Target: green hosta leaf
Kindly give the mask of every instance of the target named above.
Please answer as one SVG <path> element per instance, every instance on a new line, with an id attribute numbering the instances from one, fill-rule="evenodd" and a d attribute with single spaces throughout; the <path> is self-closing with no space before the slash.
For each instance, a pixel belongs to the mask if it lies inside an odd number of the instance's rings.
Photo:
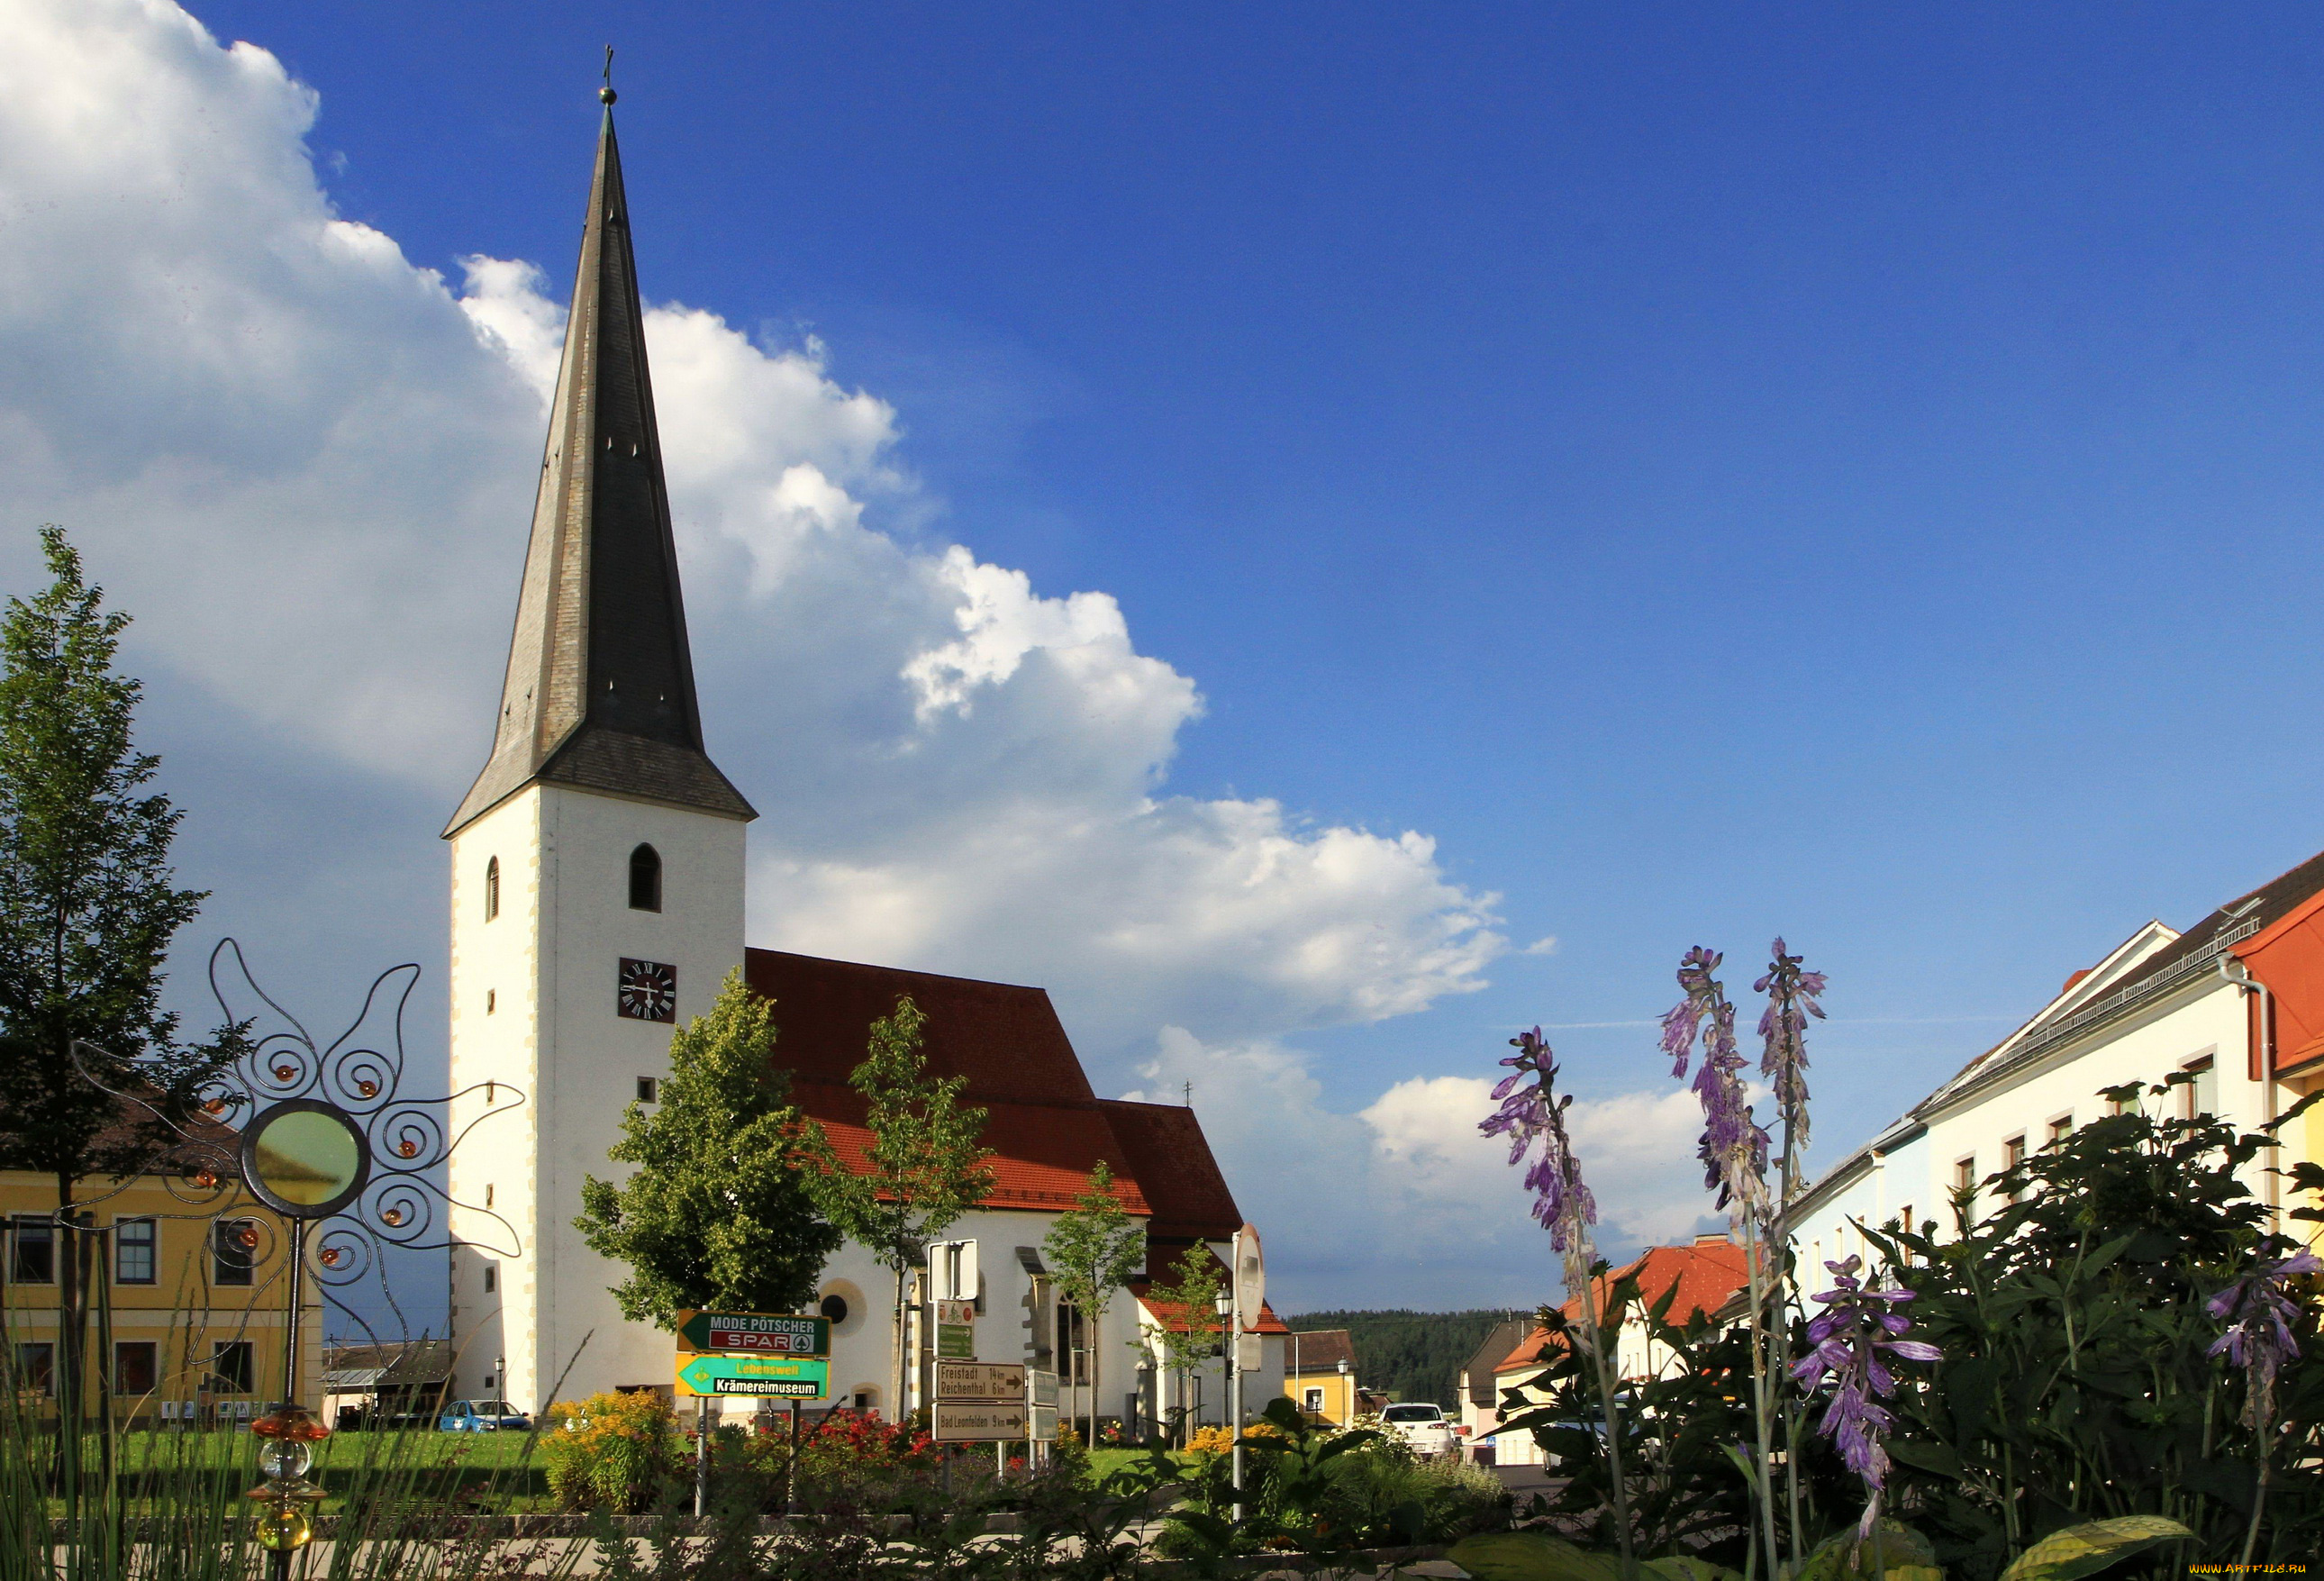
<path id="1" fill-rule="evenodd" d="M 1818 1546 L 1803 1562 L 1793 1581 L 1870 1581 L 1875 1560 L 1875 1546 L 1869 1539 L 1859 1541 L 1852 1526 Z M 1885 1518 L 1877 1522 L 1878 1558 L 1890 1577 L 1901 1571 L 1936 1567 L 1935 1553 L 1925 1537 L 1893 1520 Z"/>
<path id="2" fill-rule="evenodd" d="M 1450 1549 L 1448 1558 L 1480 1581 L 1620 1581 L 1620 1564 L 1611 1557 L 1589 1551 L 1546 1533 L 1533 1531 L 1479 1533 L 1462 1539 Z"/>
<path id="3" fill-rule="evenodd" d="M 1921 1470 L 1958 1479 L 1964 1475 L 1964 1467 L 1959 1453 L 1950 1446 L 1940 1443 L 1899 1438 L 1889 1441 L 1888 1451 L 1894 1459 Z"/>
<path id="4" fill-rule="evenodd" d="M 2078 1581 L 2159 1542 L 2194 1536 L 2187 1527 L 2168 1519 L 2151 1515 L 2133 1515 L 2077 1525 L 2056 1531 L 2028 1549 L 2004 1572 L 2000 1581 Z"/>
<path id="5" fill-rule="evenodd" d="M 1944 1573 L 1941 1567 L 1933 1566 L 1900 1566 L 1890 1567 L 1886 1573 L 1885 1581 L 1944 1581 Z"/>
<path id="6" fill-rule="evenodd" d="M 1742 1581 L 1741 1573 L 1692 1556 L 1668 1556 L 1641 1561 L 1641 1568 L 1651 1576 L 1663 1577 L 1665 1581 Z"/>

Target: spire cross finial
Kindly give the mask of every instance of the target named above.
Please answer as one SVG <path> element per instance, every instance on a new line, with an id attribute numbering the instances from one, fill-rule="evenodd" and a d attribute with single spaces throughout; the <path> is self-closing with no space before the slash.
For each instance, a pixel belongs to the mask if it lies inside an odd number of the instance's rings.
<path id="1" fill-rule="evenodd" d="M 617 96 L 611 85 L 611 71 L 615 48 L 609 43 L 605 47 L 605 55 L 604 69 L 604 85 L 601 88 L 600 97 L 602 102 L 609 106 L 615 102 Z"/>

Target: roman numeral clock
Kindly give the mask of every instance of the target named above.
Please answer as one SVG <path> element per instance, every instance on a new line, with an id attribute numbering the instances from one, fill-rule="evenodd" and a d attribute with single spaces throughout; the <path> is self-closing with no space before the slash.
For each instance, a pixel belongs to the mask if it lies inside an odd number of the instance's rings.
<path id="1" fill-rule="evenodd" d="M 623 957 L 619 963 L 617 1012 L 622 1017 L 654 1022 L 675 1022 L 676 974 L 673 965 Z"/>

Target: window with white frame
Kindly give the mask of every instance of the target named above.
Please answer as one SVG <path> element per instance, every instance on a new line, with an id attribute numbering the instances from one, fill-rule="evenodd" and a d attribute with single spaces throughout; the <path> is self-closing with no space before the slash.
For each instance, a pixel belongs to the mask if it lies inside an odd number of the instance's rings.
<path id="1" fill-rule="evenodd" d="M 211 1244 L 212 1281 L 215 1285 L 240 1287 L 252 1285 L 259 1235 L 254 1221 L 234 1219 L 213 1222 Z"/>
<path id="2" fill-rule="evenodd" d="M 55 1225 L 48 1216 L 18 1215 L 9 1223 L 9 1281 L 13 1284 L 51 1284 L 55 1282 Z"/>
<path id="3" fill-rule="evenodd" d="M 1957 1209 L 1961 1227 L 1965 1229 L 1974 1217 L 1974 1197 L 1978 1185 L 1978 1174 L 1975 1155 L 1962 1156 L 1956 1160 L 1953 1170 L 1952 1186 L 1960 1205 Z"/>
<path id="4" fill-rule="evenodd" d="M 157 1281 L 157 1222 L 151 1218 L 118 1218 L 115 1224 L 115 1276 L 117 1283 L 127 1285 L 152 1285 Z"/>

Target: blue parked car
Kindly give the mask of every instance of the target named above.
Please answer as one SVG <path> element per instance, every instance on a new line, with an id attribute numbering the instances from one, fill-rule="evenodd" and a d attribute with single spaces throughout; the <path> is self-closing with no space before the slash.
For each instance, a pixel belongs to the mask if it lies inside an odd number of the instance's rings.
<path id="1" fill-rule="evenodd" d="M 438 1421 L 439 1430 L 452 1432 L 530 1431 L 532 1424 L 528 1417 L 505 1401 L 456 1401 L 446 1407 Z"/>

